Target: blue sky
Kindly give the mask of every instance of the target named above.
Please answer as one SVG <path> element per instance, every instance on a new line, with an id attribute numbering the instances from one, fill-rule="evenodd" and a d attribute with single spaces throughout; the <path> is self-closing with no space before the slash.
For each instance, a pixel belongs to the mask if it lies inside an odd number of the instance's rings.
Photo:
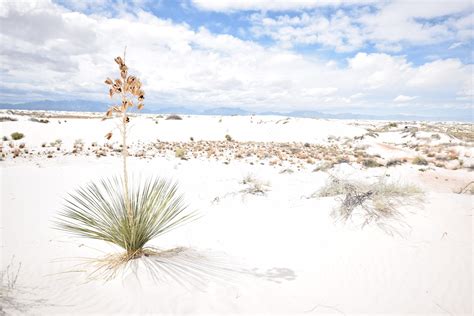
<path id="1" fill-rule="evenodd" d="M 0 3 L 0 37 L 2 44 L 0 59 L 0 102 L 20 102 L 45 99 L 72 99 L 107 100 L 102 78 L 115 75 L 113 57 L 122 53 L 126 45 L 129 66 L 144 82 L 149 106 L 183 106 L 201 108 L 232 106 L 255 110 L 325 110 L 335 112 L 425 113 L 449 111 L 472 114 L 473 78 L 473 6 L 471 1 L 375 1 L 365 0 L 343 1 L 271 1 L 207 0 L 159 1 L 137 0 L 131 1 L 97 0 L 85 1 L 53 0 L 23 2 L 5 1 Z"/>

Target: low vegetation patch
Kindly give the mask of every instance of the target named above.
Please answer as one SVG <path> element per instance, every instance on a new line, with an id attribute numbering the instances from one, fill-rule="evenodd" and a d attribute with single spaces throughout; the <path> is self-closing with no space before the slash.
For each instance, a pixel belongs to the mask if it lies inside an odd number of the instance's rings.
<path id="1" fill-rule="evenodd" d="M 186 153 L 185 149 L 181 148 L 176 148 L 175 151 L 175 157 L 177 158 L 184 159 L 186 154 Z"/>
<path id="2" fill-rule="evenodd" d="M 351 219 L 356 218 L 360 223 L 362 227 L 374 223 L 388 233 L 392 234 L 397 232 L 397 224 L 403 223 L 403 215 L 399 208 L 403 206 L 420 204 L 423 200 L 423 193 L 421 189 L 413 185 L 406 185 L 395 183 L 388 183 L 382 176 L 374 184 L 344 180 L 331 176 L 325 186 L 324 186 L 310 197 L 335 197 L 340 204 L 333 210 L 332 215 L 336 220 L 346 222 Z"/>
<path id="3" fill-rule="evenodd" d="M 46 300 L 35 298 L 34 293 L 30 293 L 28 289 L 23 287 L 18 284 L 18 280 L 21 268 L 21 263 L 15 263 L 14 256 L 4 270 L 0 271 L 0 315 L 24 315 L 36 307 L 42 305 L 46 305 Z"/>
<path id="4" fill-rule="evenodd" d="M 3 116 L 1 117 L 0 118 L 0 122 L 13 121 L 18 121 L 18 119 L 13 117 Z"/>
<path id="5" fill-rule="evenodd" d="M 43 123 L 44 124 L 49 123 L 49 120 L 47 119 L 40 118 L 40 119 L 33 117 L 29 119 L 31 120 L 30 121 L 39 123 Z"/>
<path id="6" fill-rule="evenodd" d="M 418 156 L 413 159 L 412 163 L 416 165 L 428 165 L 428 161 L 424 158 L 420 156 Z"/>
<path id="7" fill-rule="evenodd" d="M 17 132 L 15 132 L 11 134 L 11 138 L 14 140 L 18 140 L 23 138 L 24 136 L 24 134 Z"/>
<path id="8" fill-rule="evenodd" d="M 252 175 L 248 174 L 250 175 L 245 176 L 241 183 L 245 185 L 246 187 L 245 189 L 241 190 L 241 193 L 255 195 L 266 195 L 266 194 L 270 189 L 270 184 L 267 182 L 263 182 L 257 179 Z"/>
<path id="9" fill-rule="evenodd" d="M 382 165 L 380 164 L 375 160 L 373 159 L 367 159 L 365 160 L 364 160 L 362 164 L 363 164 L 364 167 L 371 168 L 378 167 Z"/>

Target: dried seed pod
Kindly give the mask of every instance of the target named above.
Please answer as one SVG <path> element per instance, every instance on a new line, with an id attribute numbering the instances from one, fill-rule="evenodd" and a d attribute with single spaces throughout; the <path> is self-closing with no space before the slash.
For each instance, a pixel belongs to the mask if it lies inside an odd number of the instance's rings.
<path id="1" fill-rule="evenodd" d="M 112 79 L 108 78 L 105 80 L 105 83 L 109 85 L 113 84 L 113 83 Z"/>
<path id="2" fill-rule="evenodd" d="M 112 108 L 108 108 L 110 109 L 106 112 L 106 117 L 108 117 L 112 116 L 113 109 Z"/>
<path id="3" fill-rule="evenodd" d="M 122 65 L 124 64 L 122 59 L 119 55 L 119 57 L 117 57 L 114 59 L 117 64 Z"/>
<path id="4" fill-rule="evenodd" d="M 127 74 L 127 72 L 125 71 L 121 71 L 121 76 L 124 80 L 126 78 Z"/>
<path id="5" fill-rule="evenodd" d="M 129 123 L 130 120 L 128 116 L 126 116 L 123 118 L 123 122 L 125 123 Z"/>
<path id="6" fill-rule="evenodd" d="M 125 71 L 125 73 L 128 69 L 128 67 L 124 64 L 123 63 L 120 67 L 121 72 L 122 71 Z"/>
<path id="7" fill-rule="evenodd" d="M 112 136 L 112 133 L 110 132 L 106 134 L 105 137 L 107 140 L 110 140 Z"/>
<path id="8" fill-rule="evenodd" d="M 111 109 L 114 113 L 115 112 L 120 113 L 121 112 L 119 107 L 117 106 L 112 106 Z"/>
<path id="9" fill-rule="evenodd" d="M 132 76 L 130 76 L 127 78 L 127 82 L 128 84 L 132 84 L 136 79 L 136 77 L 131 75 Z"/>
<path id="10" fill-rule="evenodd" d="M 115 79 L 115 84 L 121 86 L 122 85 L 122 81 L 119 79 Z"/>
<path id="11" fill-rule="evenodd" d="M 144 105 L 143 103 L 139 103 L 137 107 L 138 111 L 139 110 L 143 109 Z"/>
<path id="12" fill-rule="evenodd" d="M 109 88 L 109 93 L 110 97 L 112 97 L 114 92 L 112 88 L 110 90 Z"/>

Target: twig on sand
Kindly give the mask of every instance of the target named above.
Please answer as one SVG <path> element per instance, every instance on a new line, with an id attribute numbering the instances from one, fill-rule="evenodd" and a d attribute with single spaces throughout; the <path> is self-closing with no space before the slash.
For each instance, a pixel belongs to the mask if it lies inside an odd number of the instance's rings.
<path id="1" fill-rule="evenodd" d="M 339 313 L 339 314 L 346 315 L 344 312 L 333 306 L 320 304 L 317 304 L 311 309 L 303 312 L 305 313 L 309 313 L 314 311 L 319 308 L 324 308 L 333 310 Z"/>

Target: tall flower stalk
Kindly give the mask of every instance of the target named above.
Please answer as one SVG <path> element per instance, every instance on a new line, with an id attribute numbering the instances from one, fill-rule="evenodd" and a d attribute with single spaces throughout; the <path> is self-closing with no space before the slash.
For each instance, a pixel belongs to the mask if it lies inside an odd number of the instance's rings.
<path id="1" fill-rule="evenodd" d="M 116 57 L 115 60 L 119 67 L 120 73 L 120 78 L 113 80 L 111 78 L 107 78 L 105 82 L 109 87 L 109 95 L 112 99 L 115 94 L 121 95 L 121 105 L 114 105 L 109 108 L 106 113 L 106 118 L 111 118 L 115 115 L 121 118 L 120 132 L 122 137 L 122 149 L 123 171 L 124 198 L 130 224 L 133 226 L 133 214 L 130 205 L 128 181 L 128 176 L 127 159 L 128 155 L 127 136 L 127 124 L 131 121 L 127 113 L 128 109 L 135 106 L 134 100 L 136 97 L 136 105 L 138 110 L 143 109 L 144 93 L 142 89 L 140 79 L 132 75 L 128 75 L 128 68 L 125 63 L 125 51 L 124 53 L 124 57 Z M 110 140 L 112 136 L 112 132 L 108 132 L 105 137 Z"/>

